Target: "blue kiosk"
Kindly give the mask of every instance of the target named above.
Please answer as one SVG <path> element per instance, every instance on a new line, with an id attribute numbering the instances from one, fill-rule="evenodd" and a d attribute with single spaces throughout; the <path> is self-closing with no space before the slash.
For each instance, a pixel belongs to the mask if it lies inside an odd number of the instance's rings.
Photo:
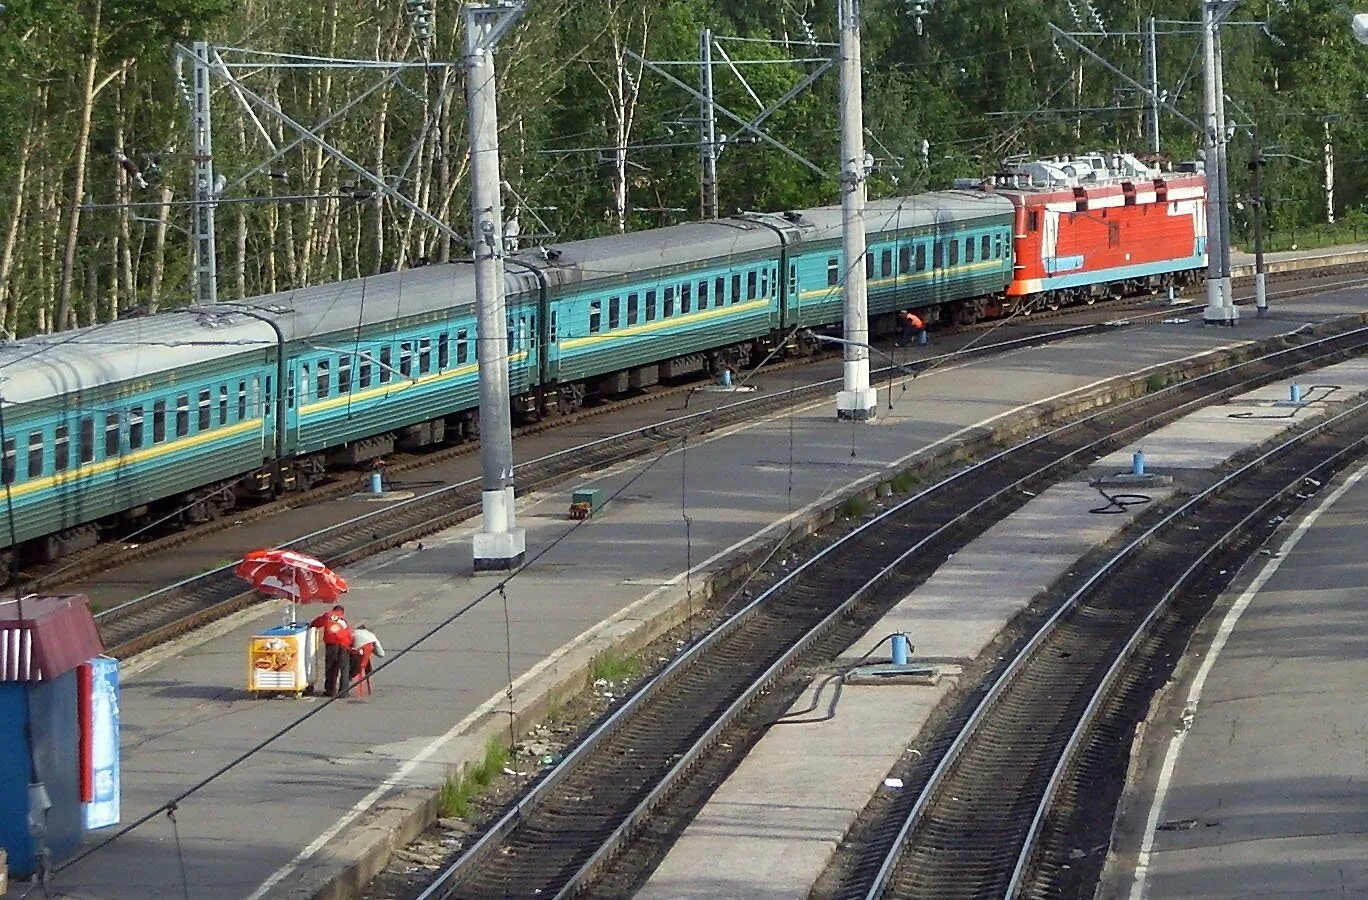
<path id="1" fill-rule="evenodd" d="M 67 858 L 81 846 L 87 828 L 115 823 L 118 817 L 117 662 L 102 656 L 103 648 L 86 596 L 32 596 L 0 602 L 0 845 L 7 853 L 10 876 L 29 879 Z"/>

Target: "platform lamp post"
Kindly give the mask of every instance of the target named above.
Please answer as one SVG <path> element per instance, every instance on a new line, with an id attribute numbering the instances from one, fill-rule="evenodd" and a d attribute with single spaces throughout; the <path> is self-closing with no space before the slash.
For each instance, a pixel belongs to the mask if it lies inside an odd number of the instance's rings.
<path id="1" fill-rule="evenodd" d="M 867 297 L 865 212 L 867 195 L 867 168 L 863 137 L 860 16 L 860 0 L 839 0 L 838 16 L 840 69 L 841 161 L 840 179 L 844 254 L 843 320 L 845 344 L 843 351 L 843 388 L 837 395 L 837 417 L 844 420 L 866 421 L 875 417 L 878 396 L 870 384 L 869 333 Z"/>
<path id="2" fill-rule="evenodd" d="M 525 529 L 516 527 L 509 378 L 509 348 L 505 300 L 503 224 L 500 190 L 500 173 L 494 51 L 497 42 L 522 13 L 522 3 L 503 0 L 489 4 L 468 4 L 464 7 L 471 192 L 472 233 L 477 301 L 477 358 L 479 374 L 483 526 L 473 539 L 474 572 L 501 572 L 519 567 L 526 557 Z"/>

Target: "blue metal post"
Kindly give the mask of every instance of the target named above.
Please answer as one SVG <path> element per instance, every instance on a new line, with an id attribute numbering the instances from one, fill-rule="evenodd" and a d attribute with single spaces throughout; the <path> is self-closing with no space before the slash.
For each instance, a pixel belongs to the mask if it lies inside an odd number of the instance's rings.
<path id="1" fill-rule="evenodd" d="M 1300 386 L 1294 382 L 1290 384 L 1290 401 L 1294 404 L 1300 404 L 1302 401 L 1302 394 Z"/>
<path id="2" fill-rule="evenodd" d="M 924 346 L 928 344 L 928 332 L 923 328 L 918 333 L 918 344 Z"/>
<path id="3" fill-rule="evenodd" d="M 378 471 L 374 471 L 370 473 L 370 493 L 379 495 L 383 493 L 382 482 L 382 474 Z"/>
<path id="4" fill-rule="evenodd" d="M 908 636 L 903 633 L 896 633 L 892 635 L 892 663 L 895 665 L 907 665 L 909 654 L 909 643 Z"/>
<path id="5" fill-rule="evenodd" d="M 1133 453 L 1132 466 L 1131 474 L 1135 476 L 1145 476 L 1145 459 L 1143 449 Z"/>
<path id="6" fill-rule="evenodd" d="M 727 368 L 723 370 L 722 377 L 722 385 L 725 387 L 732 387 L 732 374 L 731 369 Z"/>

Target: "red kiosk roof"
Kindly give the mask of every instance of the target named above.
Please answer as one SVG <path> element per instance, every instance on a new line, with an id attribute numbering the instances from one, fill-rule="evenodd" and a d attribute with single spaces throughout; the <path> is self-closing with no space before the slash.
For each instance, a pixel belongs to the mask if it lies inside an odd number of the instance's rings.
<path id="1" fill-rule="evenodd" d="M 40 681 L 55 678 L 103 653 L 103 645 L 85 595 L 33 596 L 17 600 L 0 601 L 0 682 Z"/>

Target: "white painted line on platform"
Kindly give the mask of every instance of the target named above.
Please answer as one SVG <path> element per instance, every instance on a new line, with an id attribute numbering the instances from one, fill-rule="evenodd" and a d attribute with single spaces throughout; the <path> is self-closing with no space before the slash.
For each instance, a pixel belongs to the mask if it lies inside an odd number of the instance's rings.
<path id="1" fill-rule="evenodd" d="M 1136 865 L 1130 900 L 1143 900 L 1157 832 L 1178 759 L 1192 726 L 1192 721 L 1206 681 L 1216 661 L 1246 608 L 1319 518 L 1368 473 L 1366 464 L 1323 499 L 1299 524 L 1279 548 L 1277 555 L 1267 561 L 1254 579 L 1232 605 L 1220 625 L 1209 649 L 1194 678 L 1186 699 L 1183 716 L 1188 726 L 1176 734 L 1168 746 L 1146 822 Z"/>

